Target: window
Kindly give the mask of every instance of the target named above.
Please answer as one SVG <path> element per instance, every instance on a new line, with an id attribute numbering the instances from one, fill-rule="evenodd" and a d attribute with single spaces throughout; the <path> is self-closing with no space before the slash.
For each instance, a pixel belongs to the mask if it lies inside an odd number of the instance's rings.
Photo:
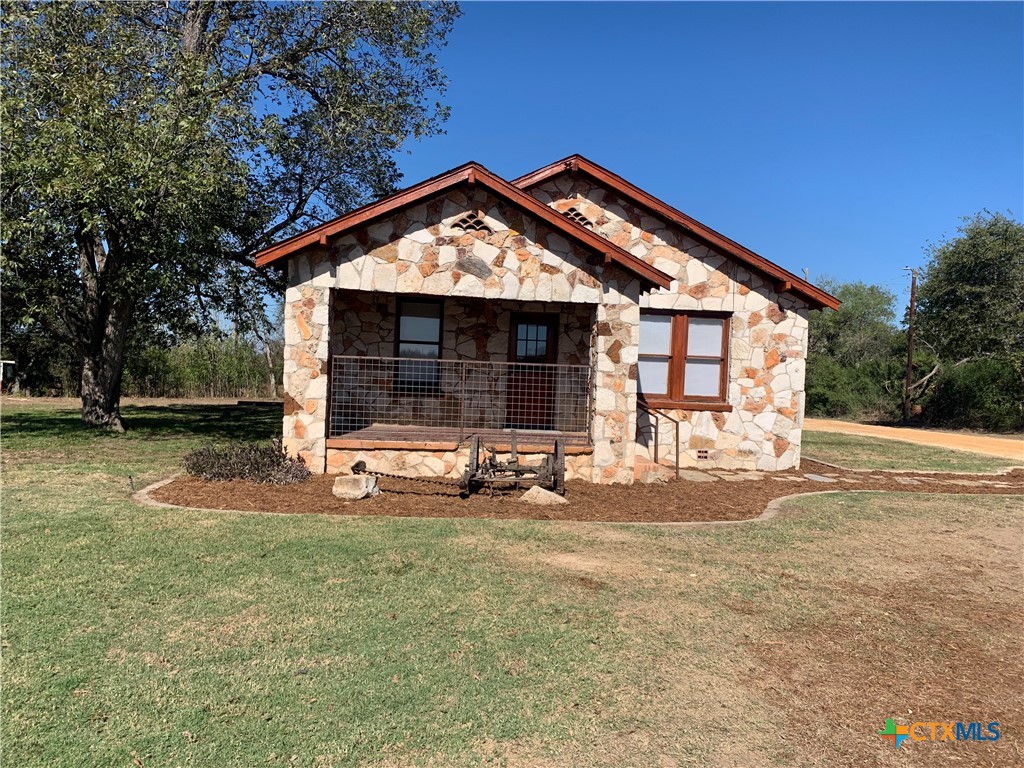
<path id="1" fill-rule="evenodd" d="M 443 303 L 431 301 L 412 301 L 398 300 L 397 355 L 400 359 L 396 365 L 395 386 L 406 391 L 419 391 L 435 389 L 439 386 L 439 366 L 437 362 L 441 356 L 442 324 Z"/>
<path id="2" fill-rule="evenodd" d="M 727 373 L 728 335 L 728 315 L 704 313 L 685 314 L 649 311 L 641 313 L 638 369 L 641 393 L 650 401 L 691 402 L 724 402 Z"/>

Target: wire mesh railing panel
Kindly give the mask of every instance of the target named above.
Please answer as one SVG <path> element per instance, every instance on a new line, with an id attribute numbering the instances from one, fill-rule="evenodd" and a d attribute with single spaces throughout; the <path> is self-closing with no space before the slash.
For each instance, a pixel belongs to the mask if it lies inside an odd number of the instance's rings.
<path id="1" fill-rule="evenodd" d="M 589 366 L 573 365 L 343 356 L 332 357 L 329 437 L 339 437 L 362 432 L 381 436 L 413 434 L 416 429 L 438 431 L 461 439 L 478 432 L 508 430 L 569 433 L 586 438 L 589 434 L 591 374 Z"/>

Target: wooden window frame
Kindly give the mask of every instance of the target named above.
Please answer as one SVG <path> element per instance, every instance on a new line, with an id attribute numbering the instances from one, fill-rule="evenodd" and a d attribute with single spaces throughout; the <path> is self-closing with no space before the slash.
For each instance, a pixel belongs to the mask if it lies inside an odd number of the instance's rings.
<path id="1" fill-rule="evenodd" d="M 395 331 L 394 354 L 395 358 L 403 359 L 401 353 L 402 338 L 401 333 L 402 308 L 404 303 L 432 304 L 438 307 L 439 324 L 436 361 L 442 360 L 444 351 L 444 325 L 445 311 L 444 300 L 427 297 L 410 296 L 410 297 L 396 297 L 395 318 Z M 440 393 L 440 366 L 437 367 L 437 380 L 404 379 L 400 374 L 402 363 L 396 361 L 393 385 L 396 391 L 402 394 L 431 395 L 436 395 Z M 433 345 L 433 342 L 426 342 L 409 340 L 403 343 Z M 431 362 L 430 358 L 424 358 L 421 362 Z"/>
<path id="2" fill-rule="evenodd" d="M 403 340 L 401 336 L 401 321 L 403 314 L 402 309 L 404 303 L 432 304 L 437 306 L 439 310 L 439 328 L 437 345 L 438 351 L 438 360 L 443 359 L 444 327 L 444 303 L 443 299 L 412 297 L 398 297 L 396 301 L 394 357 L 401 357 L 401 343 L 420 344 L 434 344 L 434 342 L 427 342 L 407 340 Z"/>
<path id="3" fill-rule="evenodd" d="M 653 315 L 670 316 L 672 320 L 670 350 L 669 355 L 653 355 L 645 353 L 646 357 L 668 357 L 668 393 L 646 393 L 642 389 L 640 395 L 644 403 L 651 407 L 703 410 L 730 410 L 727 400 L 727 391 L 729 371 L 729 345 L 731 312 L 700 311 L 690 312 L 661 309 L 641 309 L 641 315 Z M 688 330 L 690 318 L 701 319 L 723 319 L 721 352 L 719 356 L 687 355 Z M 702 395 L 698 396 L 684 396 L 686 360 L 709 360 L 720 362 L 719 389 L 717 396 Z"/>
<path id="4" fill-rule="evenodd" d="M 546 364 L 553 364 L 557 362 L 558 339 L 561 322 L 561 313 L 520 312 L 516 311 L 510 314 L 508 362 L 515 363 L 517 358 L 516 349 L 517 340 L 515 332 L 518 325 L 523 323 L 547 326 L 549 342 L 547 346 L 546 359 Z"/>

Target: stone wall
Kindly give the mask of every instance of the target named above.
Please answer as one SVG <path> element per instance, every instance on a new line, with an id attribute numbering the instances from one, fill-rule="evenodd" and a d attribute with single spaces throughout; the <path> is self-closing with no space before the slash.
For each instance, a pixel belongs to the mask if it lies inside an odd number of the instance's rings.
<path id="1" fill-rule="evenodd" d="M 799 466 L 808 316 L 807 304 L 793 295 L 777 293 L 769 280 L 688 237 L 680 228 L 633 205 L 582 176 L 561 175 L 530 191 L 537 199 L 563 212 L 573 207 L 589 219 L 595 231 L 673 278 L 672 286 L 639 296 L 640 307 L 732 313 L 727 400 L 733 409 L 728 412 L 677 410 L 668 412 L 680 421 L 680 458 L 683 465 L 774 470 Z M 643 460 L 653 457 L 653 423 L 641 412 L 638 451 Z M 674 424 L 662 418 L 659 442 L 663 462 L 674 457 Z M 710 452 L 707 460 L 697 458 L 698 449 Z"/>
<path id="2" fill-rule="evenodd" d="M 452 448 L 448 447 L 442 450 L 401 450 L 329 449 L 326 471 L 331 474 L 351 474 L 351 467 L 358 461 L 364 461 L 368 470 L 413 477 L 436 478 L 451 480 L 459 479 L 468 464 L 469 456 L 469 443 Z M 594 481 L 594 471 L 591 453 L 566 455 L 566 480 Z M 518 459 L 525 464 L 539 464 L 545 454 L 518 452 Z M 507 461 L 510 457 L 509 452 L 497 452 L 499 460 Z"/>
<path id="3" fill-rule="evenodd" d="M 326 446 L 326 376 L 330 339 L 326 329 L 331 295 L 344 296 L 342 291 L 475 298 L 496 301 L 553 303 L 585 306 L 589 316 L 596 316 L 592 337 L 564 348 L 567 355 L 587 353 L 589 362 L 599 373 L 591 418 L 594 447 L 593 459 L 579 460 L 579 471 L 595 481 L 632 482 L 635 447 L 636 329 L 640 281 L 617 265 L 604 265 L 599 257 L 481 189 L 469 193 L 455 189 L 332 241 L 327 248 L 312 247 L 290 258 L 286 303 L 285 406 L 284 437 L 287 448 L 305 459 L 313 471 L 324 472 L 334 462 Z M 478 324 L 458 322 L 453 335 L 445 334 L 446 356 L 450 347 L 459 355 L 487 353 L 485 359 L 502 359 L 507 352 L 507 339 L 484 337 Z M 334 346 L 363 355 L 393 355 L 393 319 L 390 326 L 384 312 L 367 306 L 366 325 L 379 316 L 379 328 L 346 341 L 343 329 Z M 478 215 L 488 230 L 467 231 L 456 224 L 468 213 Z M 352 320 L 340 303 L 335 313 L 342 313 L 343 324 Z"/>
<path id="4" fill-rule="evenodd" d="M 560 311 L 569 336 L 560 342 L 560 363 L 589 363 L 594 371 L 591 419 L 592 454 L 569 457 L 570 475 L 598 482 L 632 482 L 636 470 L 653 456 L 653 423 L 638 407 L 637 356 L 641 307 L 729 313 L 728 411 L 676 410 L 669 413 L 680 420 L 680 453 L 683 465 L 774 470 L 797 466 L 800 454 L 808 307 L 800 298 L 776 292 L 771 281 L 695 241 L 671 223 L 652 216 L 579 176 L 554 178 L 531 193 L 560 212 L 575 206 L 601 235 L 674 278 L 671 287 L 642 293 L 639 280 L 616 265 L 607 265 L 583 248 L 483 191 L 454 190 L 290 258 L 285 309 L 285 445 L 318 472 L 343 470 L 359 459 L 383 471 L 456 477 L 465 463 L 465 448 L 442 451 L 350 451 L 326 447 L 328 357 L 333 354 L 378 357 L 394 357 L 396 295 L 445 297 L 444 359 L 507 360 L 510 311 Z M 675 453 L 673 424 L 662 419 L 659 438 L 662 462 L 670 461 Z M 469 232 L 458 223 L 467 214 L 477 214 L 487 229 Z M 698 451 L 708 451 L 708 459 L 698 459 Z"/>

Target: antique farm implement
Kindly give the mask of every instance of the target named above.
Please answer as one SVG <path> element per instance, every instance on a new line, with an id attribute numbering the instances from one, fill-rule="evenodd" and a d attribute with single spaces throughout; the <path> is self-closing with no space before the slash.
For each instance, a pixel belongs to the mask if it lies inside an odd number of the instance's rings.
<path id="1" fill-rule="evenodd" d="M 469 462 L 460 480 L 460 486 L 465 494 L 471 494 L 484 487 L 495 488 L 507 487 L 519 488 L 537 485 L 563 496 L 565 491 L 565 450 L 563 439 L 555 439 L 553 454 L 545 454 L 539 464 L 524 464 L 519 461 L 516 436 L 513 430 L 510 442 L 510 458 L 506 461 L 499 460 L 494 449 L 482 448 L 478 436 L 471 437 Z"/>
<path id="2" fill-rule="evenodd" d="M 446 480 L 437 478 L 415 477 L 368 470 L 364 461 L 358 461 L 350 468 L 354 474 L 364 474 L 446 486 L 458 485 L 464 498 L 484 488 L 492 490 L 510 490 L 538 486 L 561 495 L 565 494 L 565 445 L 561 438 L 555 439 L 553 453 L 545 453 L 537 464 L 520 463 L 516 434 L 513 430 L 510 434 L 509 459 L 500 461 L 497 448 L 484 446 L 477 434 L 471 437 L 468 463 L 459 480 Z"/>

